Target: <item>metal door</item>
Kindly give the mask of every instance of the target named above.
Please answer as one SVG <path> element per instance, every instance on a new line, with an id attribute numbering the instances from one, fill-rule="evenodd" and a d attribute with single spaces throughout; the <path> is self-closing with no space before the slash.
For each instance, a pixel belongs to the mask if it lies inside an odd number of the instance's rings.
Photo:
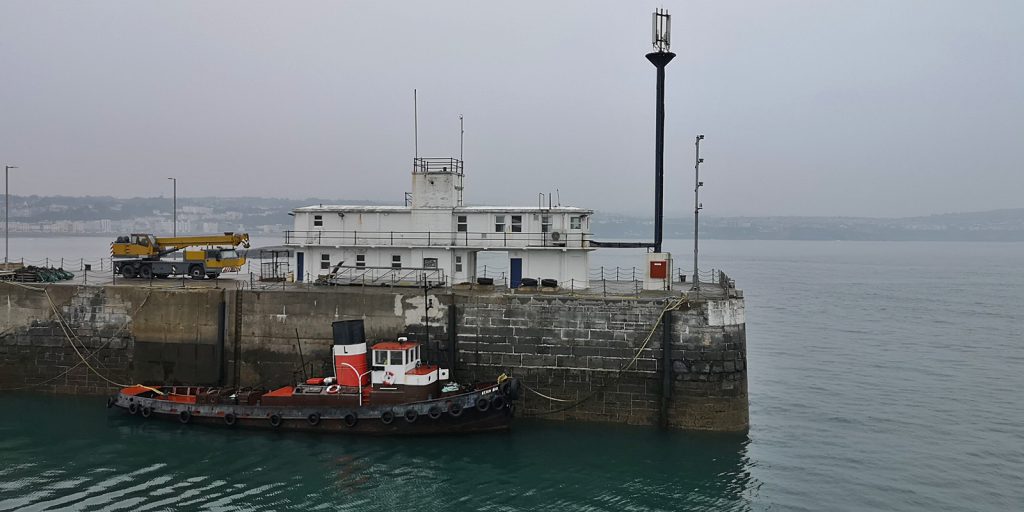
<path id="1" fill-rule="evenodd" d="M 296 252 L 296 261 L 297 273 L 296 280 L 301 282 L 303 280 L 304 270 L 304 252 Z"/>
<path id="2" fill-rule="evenodd" d="M 522 258 L 510 258 L 510 281 L 509 286 L 512 288 L 517 288 L 521 286 L 522 276 Z"/>

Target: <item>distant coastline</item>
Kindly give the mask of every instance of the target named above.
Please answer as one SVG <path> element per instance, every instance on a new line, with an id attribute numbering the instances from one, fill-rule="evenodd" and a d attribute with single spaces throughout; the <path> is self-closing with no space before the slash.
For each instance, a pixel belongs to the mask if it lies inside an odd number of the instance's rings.
<path id="1" fill-rule="evenodd" d="M 742 240 L 873 241 L 929 241 L 1024 242 L 1024 208 L 986 211 L 897 218 L 796 216 L 728 217 L 702 216 L 700 230 L 703 239 Z M 10 237 L 75 237 L 102 236 L 135 232 L 170 233 L 172 229 L 170 202 L 166 197 L 140 198 L 43 196 L 11 196 Z M 289 212 L 296 207 L 314 204 L 391 204 L 361 200 L 332 199 L 230 198 L 178 198 L 178 234 L 242 231 L 264 238 L 280 236 L 293 227 Z M 597 211 L 591 223 L 595 238 L 608 240 L 615 239 L 642 240 L 653 238 L 653 218 Z M 665 238 L 691 239 L 693 230 L 692 217 L 666 217 L 665 222 Z"/>

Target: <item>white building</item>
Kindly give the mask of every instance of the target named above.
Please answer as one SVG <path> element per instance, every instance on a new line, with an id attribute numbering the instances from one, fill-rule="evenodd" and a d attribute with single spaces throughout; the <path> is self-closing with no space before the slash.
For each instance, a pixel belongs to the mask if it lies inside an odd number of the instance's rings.
<path id="1" fill-rule="evenodd" d="M 294 266 L 298 280 L 314 280 L 329 273 L 338 282 L 361 282 L 368 284 L 429 282 L 449 285 L 477 281 L 477 256 L 482 250 L 507 254 L 507 284 L 517 288 L 524 278 L 557 280 L 560 287 L 586 288 L 591 235 L 588 225 L 593 210 L 575 207 L 551 207 L 463 206 L 463 166 L 461 160 L 416 158 L 413 165 L 411 198 L 407 198 L 407 206 L 351 206 L 321 205 L 298 208 L 293 211 L 295 230 L 286 232 L 285 243 L 296 251 Z M 489 274 L 497 284 L 503 284 L 501 276 Z"/>

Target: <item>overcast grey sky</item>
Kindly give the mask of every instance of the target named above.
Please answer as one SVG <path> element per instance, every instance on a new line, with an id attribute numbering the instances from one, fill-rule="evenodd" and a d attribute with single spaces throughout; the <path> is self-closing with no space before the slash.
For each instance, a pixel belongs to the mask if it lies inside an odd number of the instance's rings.
<path id="1" fill-rule="evenodd" d="M 692 209 L 693 136 L 703 132 L 705 214 L 895 216 L 1024 206 L 1024 1 L 964 1 L 520 2 L 498 5 L 488 2 L 53 2 L 4 0 L 0 5 L 0 162 L 21 166 L 12 173 L 12 193 L 133 196 L 170 195 L 168 176 L 177 176 L 180 196 L 340 197 L 401 201 L 413 154 L 412 89 L 419 89 L 420 156 L 458 156 L 458 114 L 465 115 L 466 200 L 479 204 L 536 204 L 537 192 L 560 190 L 562 202 L 606 211 L 647 212 L 653 208 L 654 69 L 643 56 L 650 50 L 650 12 L 666 6 L 673 15 L 673 60 L 667 71 L 666 206 L 670 215 Z"/>

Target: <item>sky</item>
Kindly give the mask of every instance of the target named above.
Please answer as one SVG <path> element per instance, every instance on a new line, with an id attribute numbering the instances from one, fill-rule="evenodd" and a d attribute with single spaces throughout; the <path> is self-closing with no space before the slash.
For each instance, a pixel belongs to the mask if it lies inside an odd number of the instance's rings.
<path id="1" fill-rule="evenodd" d="M 841 2 L 820 0 L 641 2 L 328 2 L 198 1 L 152 2 L 0 1 L 0 164 L 11 163 L 11 194 L 167 196 L 176 176 L 179 196 L 331 197 L 402 202 L 414 154 L 413 89 L 417 89 L 420 157 L 460 156 L 459 115 L 465 122 L 466 201 L 473 204 L 536 205 L 539 193 L 557 193 L 563 204 L 619 213 L 645 214 L 653 211 L 655 69 L 643 56 L 651 50 L 651 11 L 662 6 L 672 14 L 672 61 L 666 77 L 666 213 L 676 216 L 693 210 L 694 136 L 702 132 L 701 199 L 705 215 L 901 216 L 1024 207 L 1024 2 L 905 0 Z"/>

